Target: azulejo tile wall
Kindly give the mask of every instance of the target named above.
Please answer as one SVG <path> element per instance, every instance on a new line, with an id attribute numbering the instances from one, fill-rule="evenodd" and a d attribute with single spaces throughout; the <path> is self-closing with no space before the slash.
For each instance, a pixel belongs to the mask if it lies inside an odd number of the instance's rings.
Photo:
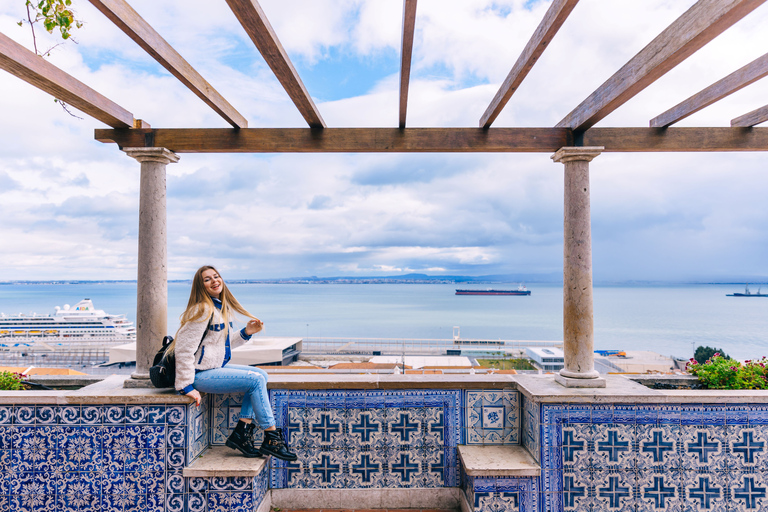
<path id="1" fill-rule="evenodd" d="M 470 441 L 474 444 L 518 444 L 520 436 L 519 392 L 513 389 L 495 390 L 341 390 L 295 391 L 272 389 L 270 393 L 277 424 L 285 428 L 292 448 L 300 457 L 295 464 L 272 459 L 271 486 L 275 488 L 319 488 L 449 487 L 458 485 L 456 446 Z M 240 411 L 242 395 L 221 395 L 213 396 L 211 444 L 223 445 L 236 424 Z"/>
<path id="2" fill-rule="evenodd" d="M 285 425 L 289 433 L 291 446 L 300 457 L 296 463 L 272 460 L 271 480 L 273 488 L 371 488 L 394 487 L 452 487 L 458 485 L 456 446 L 462 442 L 462 394 L 460 390 L 355 391 L 276 391 L 271 395 L 277 423 Z"/>
<path id="3" fill-rule="evenodd" d="M 207 404 L 201 408 L 167 404 L 154 405 L 30 405 L 0 406 L 0 510 L 29 511 L 148 511 L 183 510 L 186 499 L 186 485 L 181 473 L 183 468 L 207 443 Z"/>
<path id="4" fill-rule="evenodd" d="M 743 404 L 730 405 L 543 405 L 541 418 L 543 506 L 545 510 L 688 511 L 737 511 L 764 510 L 768 508 L 768 406 Z"/>

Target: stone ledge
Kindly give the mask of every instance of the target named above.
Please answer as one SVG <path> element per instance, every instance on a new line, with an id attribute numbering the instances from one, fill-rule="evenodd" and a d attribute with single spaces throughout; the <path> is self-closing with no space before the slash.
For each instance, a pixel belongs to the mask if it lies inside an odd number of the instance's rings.
<path id="1" fill-rule="evenodd" d="M 189 466 L 183 469 L 184 478 L 193 477 L 254 477 L 268 468 L 268 458 L 248 458 L 243 456 L 237 451 L 224 446 L 216 446 L 208 449 Z"/>
<path id="2" fill-rule="evenodd" d="M 458 449 L 460 459 L 467 475 L 473 476 L 520 477 L 537 477 L 541 475 L 541 468 L 524 447 L 516 445 L 493 445 L 474 446 L 460 445 Z"/>
<path id="3" fill-rule="evenodd" d="M 368 511 L 379 510 L 383 512 L 387 509 L 456 509 L 460 507 L 461 500 L 464 493 L 458 487 L 443 487 L 439 488 L 369 488 L 359 489 L 350 488 L 342 489 L 274 489 L 270 490 L 271 498 L 271 506 L 286 510 L 315 509 L 368 510 Z"/>

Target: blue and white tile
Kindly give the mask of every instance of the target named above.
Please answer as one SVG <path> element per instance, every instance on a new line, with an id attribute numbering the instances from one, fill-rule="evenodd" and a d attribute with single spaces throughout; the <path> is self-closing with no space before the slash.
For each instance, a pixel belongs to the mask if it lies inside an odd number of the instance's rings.
<path id="1" fill-rule="evenodd" d="M 125 424 L 125 406 L 121 405 L 111 405 L 104 407 L 103 420 L 105 424 Z"/>
<path id="2" fill-rule="evenodd" d="M 593 480 L 594 494 L 592 502 L 593 510 L 609 510 L 621 512 L 634 512 L 636 507 L 636 473 L 633 471 L 595 471 L 592 475 Z"/>
<path id="3" fill-rule="evenodd" d="M 768 509 L 768 473 L 761 471 L 756 471 L 746 470 L 739 472 L 734 472 L 729 474 L 727 483 L 730 493 L 730 510 L 764 510 Z"/>
<path id="4" fill-rule="evenodd" d="M 726 430 L 725 426 L 684 426 L 681 428 L 680 443 L 681 465 L 687 470 L 710 469 L 726 469 L 727 449 Z"/>
<path id="5" fill-rule="evenodd" d="M 35 419 L 34 421 L 36 425 L 54 425 L 58 423 L 58 409 L 56 406 L 46 405 L 39 405 L 35 407 Z"/>
<path id="6" fill-rule="evenodd" d="M 82 424 L 87 425 L 98 425 L 103 423 L 104 407 L 102 406 L 89 406 L 83 405 L 80 410 L 80 420 Z"/>
<path id="7" fill-rule="evenodd" d="M 637 425 L 636 429 L 637 445 L 636 461 L 638 469 L 648 469 L 656 467 L 677 467 L 680 463 L 680 426 L 669 424 L 657 424 L 653 425 Z"/>
<path id="8" fill-rule="evenodd" d="M 637 481 L 637 504 L 638 510 L 648 510 L 672 512 L 681 512 L 684 508 L 686 502 L 685 497 L 680 494 L 682 488 L 680 479 L 666 472 L 658 472 L 651 470 L 639 470 L 636 475 Z"/>
<path id="9" fill-rule="evenodd" d="M 681 487 L 683 496 L 681 497 L 685 505 L 685 510 L 696 511 L 701 511 L 724 512 L 729 508 L 728 490 L 730 479 L 728 475 L 722 472 L 701 472 L 685 471 L 682 475 Z"/>
<path id="10" fill-rule="evenodd" d="M 592 466 L 598 470 L 603 470 L 614 468 L 625 470 L 634 469 L 636 462 L 635 451 L 636 441 L 635 424 L 612 424 L 595 426 L 593 438 Z"/>
<path id="11" fill-rule="evenodd" d="M 590 467 L 592 454 L 594 450 L 594 427 L 589 424 L 565 425 L 562 430 L 562 438 L 553 446 L 546 447 L 556 449 L 555 453 L 548 449 L 547 457 L 553 457 L 558 456 L 561 460 L 562 465 L 577 467 L 581 466 L 586 467 Z M 554 468 L 551 462 L 546 465 L 547 469 Z M 542 464 L 546 461 L 542 459 Z"/>
<path id="12" fill-rule="evenodd" d="M 58 413 L 59 423 L 63 425 L 77 425 L 81 423 L 81 406 L 73 405 L 75 406 L 63 406 L 58 408 Z"/>
<path id="13" fill-rule="evenodd" d="M 35 418 L 35 406 L 31 405 L 18 405 L 14 407 L 14 423 L 18 425 L 29 425 L 34 424 Z"/>

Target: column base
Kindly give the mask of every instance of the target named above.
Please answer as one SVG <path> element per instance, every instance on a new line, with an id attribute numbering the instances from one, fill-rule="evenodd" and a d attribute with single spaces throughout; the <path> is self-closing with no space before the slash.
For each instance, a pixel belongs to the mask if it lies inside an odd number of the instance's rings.
<path id="1" fill-rule="evenodd" d="M 123 387 L 126 388 L 155 388 L 148 376 L 146 378 L 136 377 L 132 377 L 125 380 Z"/>
<path id="2" fill-rule="evenodd" d="M 606 388 L 606 379 L 601 377 L 593 378 L 576 378 L 566 377 L 559 374 L 555 374 L 555 381 L 565 387 L 574 388 Z"/>

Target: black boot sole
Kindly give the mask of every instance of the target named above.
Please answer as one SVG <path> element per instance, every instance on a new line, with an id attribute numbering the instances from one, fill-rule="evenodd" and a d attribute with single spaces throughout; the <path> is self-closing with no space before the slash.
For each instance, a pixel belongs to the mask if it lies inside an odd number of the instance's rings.
<path id="1" fill-rule="evenodd" d="M 263 447 L 259 450 L 265 455 L 270 455 L 282 460 L 290 462 L 296 461 L 299 458 L 295 455 L 292 456 L 294 457 L 288 457 L 283 455 L 278 452 L 274 452 Z"/>
<path id="2" fill-rule="evenodd" d="M 262 457 L 262 453 L 258 450 L 254 453 L 248 453 L 244 451 L 235 443 L 229 440 L 226 441 L 226 446 L 233 449 L 240 451 L 242 455 L 248 458 L 253 458 Z"/>

